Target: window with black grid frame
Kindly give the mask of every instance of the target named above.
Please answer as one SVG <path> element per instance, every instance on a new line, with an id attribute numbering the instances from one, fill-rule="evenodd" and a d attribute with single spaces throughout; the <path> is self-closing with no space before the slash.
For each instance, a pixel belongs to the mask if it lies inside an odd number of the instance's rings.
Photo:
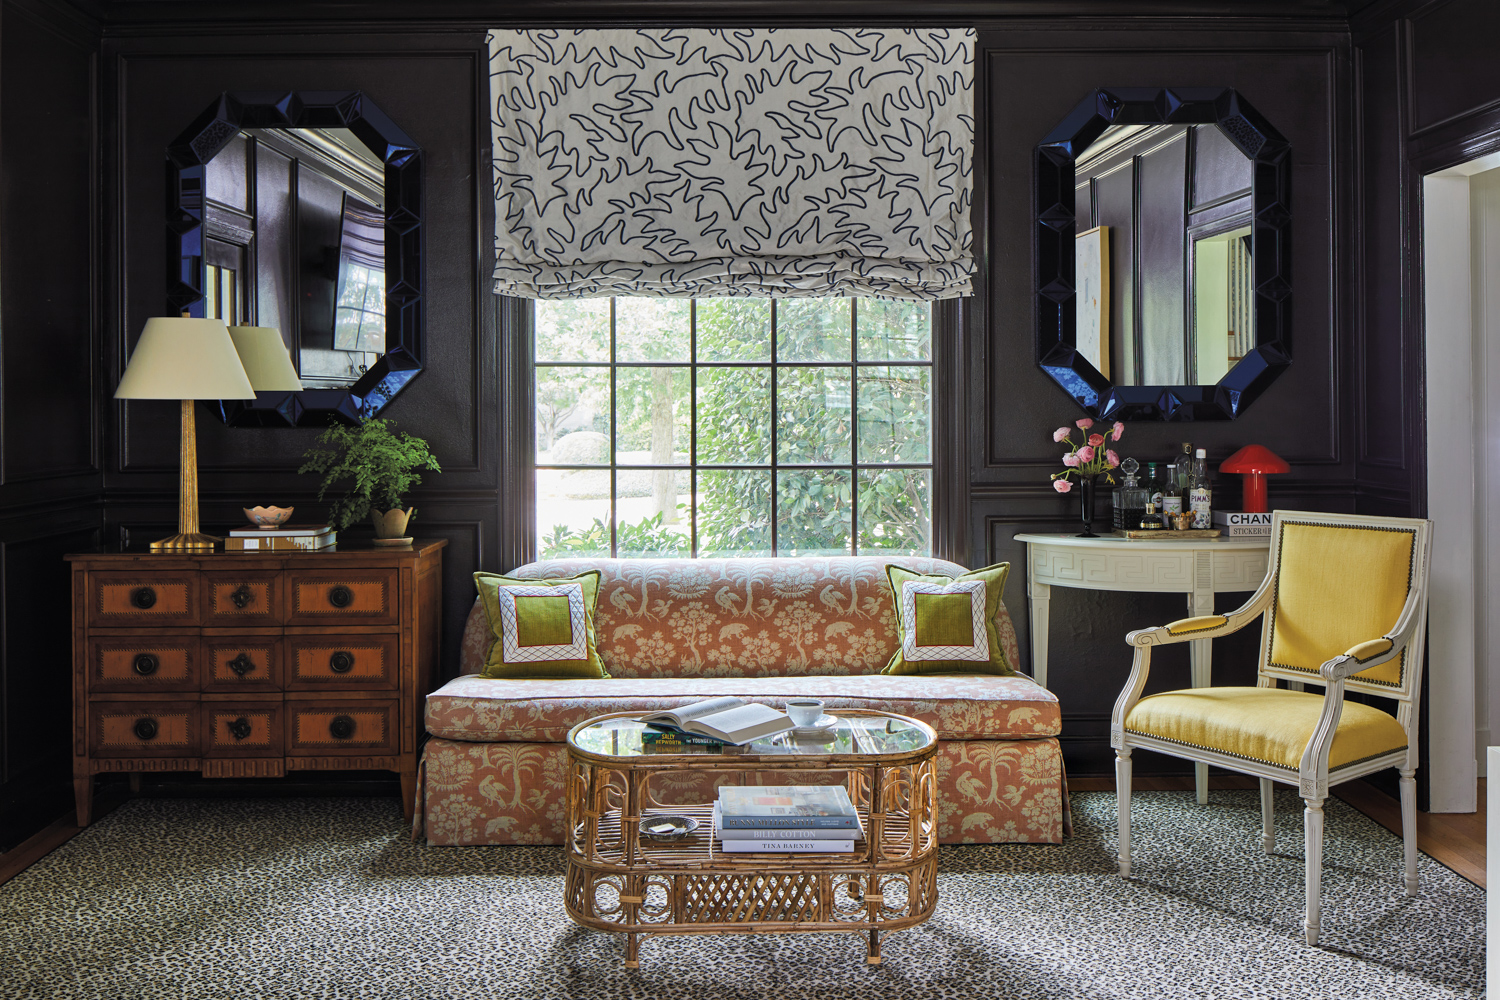
<path id="1" fill-rule="evenodd" d="M 929 303 L 870 299 L 622 298 L 536 301 L 534 354 L 538 557 L 575 556 L 726 556 L 932 553 L 932 309 Z"/>

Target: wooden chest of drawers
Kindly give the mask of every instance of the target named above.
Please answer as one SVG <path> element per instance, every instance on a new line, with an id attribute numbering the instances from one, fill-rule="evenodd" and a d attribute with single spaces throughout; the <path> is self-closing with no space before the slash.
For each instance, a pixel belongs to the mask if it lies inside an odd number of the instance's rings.
<path id="1" fill-rule="evenodd" d="M 439 650 L 442 540 L 418 541 L 409 548 L 350 548 L 330 552 L 220 553 L 209 555 L 71 554 L 73 618 L 74 772 L 78 825 L 90 823 L 93 775 L 103 772 L 199 771 L 206 777 L 281 777 L 289 770 L 383 769 L 400 774 L 405 815 L 412 810 L 424 698 L 433 685 Z"/>

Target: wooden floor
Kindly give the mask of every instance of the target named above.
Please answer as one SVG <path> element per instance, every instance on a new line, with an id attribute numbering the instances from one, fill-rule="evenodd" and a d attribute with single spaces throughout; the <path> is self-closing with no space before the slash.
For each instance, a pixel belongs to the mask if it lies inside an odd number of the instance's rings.
<path id="1" fill-rule="evenodd" d="M 1479 780 L 1477 812 L 1471 814 L 1418 814 L 1418 841 L 1420 850 L 1480 887 L 1486 887 L 1485 852 L 1486 781 Z M 14 877 L 80 832 L 70 813 L 0 857 L 0 885 Z M 1398 835 L 1400 831 L 1400 809 L 1398 801 L 1360 780 L 1334 787 L 1334 794 Z M 1191 777 L 1137 777 L 1132 784 L 1135 790 L 1190 790 L 1193 786 Z M 1112 777 L 1075 777 L 1068 782 L 1071 791 L 1114 791 Z M 1213 788 L 1256 788 L 1258 783 L 1253 777 L 1215 776 L 1209 784 Z M 122 803 L 123 797 L 101 796 L 94 807 L 97 820 Z"/>
<path id="2" fill-rule="evenodd" d="M 1417 813 L 1418 849 L 1483 889 L 1486 885 L 1486 780 L 1480 779 L 1478 785 L 1478 809 L 1473 814 L 1443 814 Z M 1400 836 L 1400 802 L 1360 779 L 1332 787 L 1331 793 Z M 1133 790 L 1191 790 L 1194 786 L 1191 777 L 1137 777 L 1132 782 Z M 1069 778 L 1068 787 L 1073 791 L 1115 790 L 1112 776 Z M 1258 788 L 1256 778 L 1226 775 L 1211 777 L 1210 788 Z"/>

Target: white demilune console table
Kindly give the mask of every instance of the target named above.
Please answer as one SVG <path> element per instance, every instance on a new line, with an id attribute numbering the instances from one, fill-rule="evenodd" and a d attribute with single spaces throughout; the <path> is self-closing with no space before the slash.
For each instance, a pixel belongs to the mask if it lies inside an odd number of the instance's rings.
<path id="1" fill-rule="evenodd" d="M 1267 574 L 1270 538 L 1128 539 L 1109 535 L 1085 539 L 1071 534 L 1020 534 L 1014 537 L 1028 546 L 1027 578 L 1030 613 L 1033 679 L 1043 686 L 1047 686 L 1050 598 L 1052 586 L 1122 592 L 1164 592 L 1188 594 L 1188 617 L 1214 614 L 1214 593 L 1255 591 Z M 1192 687 L 1208 686 L 1211 682 L 1212 639 L 1190 641 Z M 1207 802 L 1207 765 L 1196 764 L 1198 802 Z M 1141 629 L 1167 623 L 1141 622 Z"/>

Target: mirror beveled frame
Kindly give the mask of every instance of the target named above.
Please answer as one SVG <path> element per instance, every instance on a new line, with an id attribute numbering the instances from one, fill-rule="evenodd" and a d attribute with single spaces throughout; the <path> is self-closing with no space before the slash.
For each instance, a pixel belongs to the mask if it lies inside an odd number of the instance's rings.
<path id="1" fill-rule="evenodd" d="M 373 417 L 424 369 L 423 231 L 423 158 L 421 149 L 360 91 L 223 92 L 167 149 L 167 305 L 170 315 L 203 316 L 205 305 L 204 231 L 207 163 L 242 129 L 347 128 L 384 162 L 385 201 L 386 351 L 352 386 L 258 393 L 254 400 L 225 400 L 206 404 L 226 423 L 237 426 L 326 426 L 331 420 L 354 425 Z"/>
<path id="2" fill-rule="evenodd" d="M 1232 88 L 1099 88 L 1084 100 L 1034 148 L 1034 260 L 1037 364 L 1089 414 L 1098 418 L 1185 421 L 1236 418 L 1290 363 L 1291 286 L 1290 267 L 1290 147 L 1287 141 Z M 1215 124 L 1252 163 L 1252 239 L 1254 346 L 1215 385 L 1117 386 L 1076 350 L 1075 257 L 1075 162 L 1108 127 L 1131 124 Z"/>

